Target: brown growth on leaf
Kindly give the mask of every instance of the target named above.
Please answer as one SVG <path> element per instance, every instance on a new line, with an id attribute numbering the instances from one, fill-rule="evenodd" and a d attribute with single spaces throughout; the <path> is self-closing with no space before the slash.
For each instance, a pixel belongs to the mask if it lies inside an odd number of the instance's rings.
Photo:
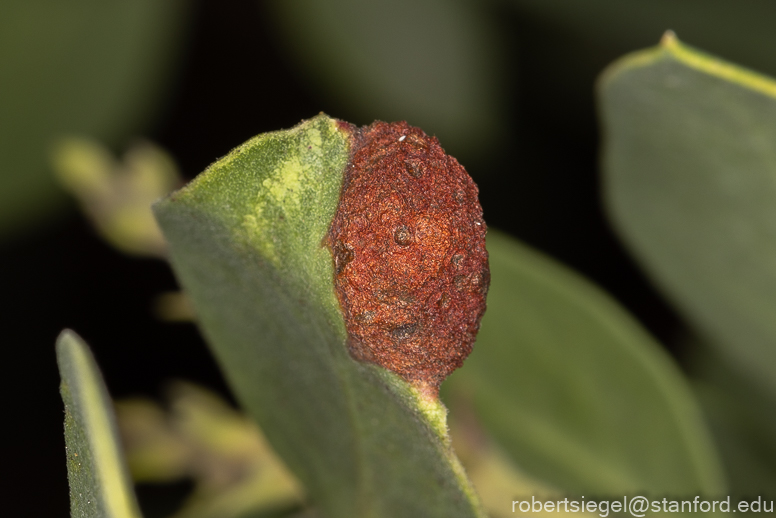
<path id="1" fill-rule="evenodd" d="M 404 122 L 390 123 L 376 122 L 362 129 L 351 128 L 353 145 L 338 207 L 328 238 L 335 265 L 335 290 L 344 313 L 350 351 L 355 358 L 380 365 L 398 374 L 424 391 L 435 395 L 442 380 L 461 365 L 470 352 L 483 315 L 490 277 L 485 242 L 486 227 L 478 199 L 478 188 L 455 158 L 446 155 L 436 139 Z"/>

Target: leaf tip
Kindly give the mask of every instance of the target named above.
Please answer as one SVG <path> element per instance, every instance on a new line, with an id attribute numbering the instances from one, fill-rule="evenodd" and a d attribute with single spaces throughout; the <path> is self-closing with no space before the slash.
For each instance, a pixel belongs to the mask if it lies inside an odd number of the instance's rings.
<path id="1" fill-rule="evenodd" d="M 61 331 L 56 340 L 55 347 L 60 364 L 65 355 L 70 355 L 75 351 L 83 349 L 83 341 L 77 333 L 70 329 L 66 328 Z"/>
<path id="2" fill-rule="evenodd" d="M 55 342 L 59 345 L 61 343 L 68 342 L 73 340 L 77 340 L 79 338 L 77 334 L 72 330 L 68 328 L 64 328 L 59 334 Z"/>
<path id="3" fill-rule="evenodd" d="M 661 38 L 660 42 L 660 46 L 667 49 L 671 49 L 674 48 L 680 44 L 676 34 L 674 31 L 669 29 L 669 30 L 665 31 Z"/>

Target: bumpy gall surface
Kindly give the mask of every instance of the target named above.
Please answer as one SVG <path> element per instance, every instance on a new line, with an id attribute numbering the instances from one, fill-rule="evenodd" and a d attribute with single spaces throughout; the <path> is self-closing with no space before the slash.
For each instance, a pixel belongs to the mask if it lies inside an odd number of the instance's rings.
<path id="1" fill-rule="evenodd" d="M 362 129 L 352 128 L 353 144 L 339 204 L 328 238 L 334 261 L 336 294 L 343 309 L 351 354 L 357 359 L 381 365 L 435 395 L 442 380 L 461 365 L 470 352 L 483 315 L 490 277 L 485 242 L 486 228 L 478 198 L 478 188 L 455 158 L 446 155 L 436 139 L 404 122 L 390 123 L 376 122 Z"/>

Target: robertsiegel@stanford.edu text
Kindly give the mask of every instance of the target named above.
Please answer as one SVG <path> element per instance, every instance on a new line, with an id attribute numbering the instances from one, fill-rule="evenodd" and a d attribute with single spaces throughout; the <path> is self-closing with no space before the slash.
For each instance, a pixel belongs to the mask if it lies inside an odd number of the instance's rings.
<path id="1" fill-rule="evenodd" d="M 726 512 L 762 512 L 773 513 L 773 500 L 763 500 L 759 497 L 750 501 L 743 500 L 737 503 L 731 504 L 730 496 L 721 500 L 703 500 L 697 495 L 692 500 L 654 499 L 649 499 L 643 496 L 627 497 L 614 500 L 585 500 L 584 496 L 579 499 L 569 499 L 557 500 L 553 499 L 539 500 L 532 496 L 530 500 L 512 500 L 512 513 L 537 513 L 541 512 L 576 513 L 596 513 L 602 518 L 606 518 L 610 512 L 617 513 L 627 513 L 637 518 L 643 518 L 647 513 Z"/>

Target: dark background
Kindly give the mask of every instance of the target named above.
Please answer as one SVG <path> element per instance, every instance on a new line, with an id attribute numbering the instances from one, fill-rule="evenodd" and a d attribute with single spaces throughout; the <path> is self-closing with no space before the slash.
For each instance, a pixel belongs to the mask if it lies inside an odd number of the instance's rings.
<path id="1" fill-rule="evenodd" d="M 0 244 L 0 285 L 3 291 L 2 391 L 5 438 L 2 444 L 4 508 L 11 516 L 67 516 L 69 506 L 62 426 L 63 414 L 54 349 L 55 336 L 65 327 L 75 329 L 91 345 L 114 398 L 136 395 L 159 396 L 166 381 L 176 377 L 195 381 L 227 394 L 227 389 L 208 350 L 193 325 L 162 323 L 151 312 L 152 300 L 159 292 L 176 288 L 174 277 L 164 261 L 126 257 L 103 243 L 73 207 L 56 220 Z M 519 72 L 506 72 L 506 88 L 513 93 L 503 108 L 511 124 L 501 149 L 465 165 L 479 185 L 487 224 L 505 230 L 588 276 L 609 291 L 681 360 L 681 350 L 674 345 L 682 330 L 679 320 L 650 286 L 614 236 L 601 207 L 596 166 L 598 141 L 593 90 L 595 77 L 606 64 L 631 48 L 598 45 L 538 17 L 494 5 L 491 13 L 502 33 L 507 60 L 519 62 Z M 290 127 L 322 111 L 344 118 L 342 101 L 321 93 L 278 44 L 280 38 L 264 3 L 252 1 L 198 2 L 180 67 L 163 107 L 145 136 L 169 150 L 188 179 L 245 140 L 261 132 Z M 164 506 L 181 495 L 185 485 L 165 490 L 141 488 L 143 504 Z M 256 67 L 233 82 L 220 81 L 216 72 L 254 62 Z M 588 57 L 573 70 L 567 70 L 576 50 Z M 661 33 L 657 31 L 642 46 L 655 45 Z"/>

